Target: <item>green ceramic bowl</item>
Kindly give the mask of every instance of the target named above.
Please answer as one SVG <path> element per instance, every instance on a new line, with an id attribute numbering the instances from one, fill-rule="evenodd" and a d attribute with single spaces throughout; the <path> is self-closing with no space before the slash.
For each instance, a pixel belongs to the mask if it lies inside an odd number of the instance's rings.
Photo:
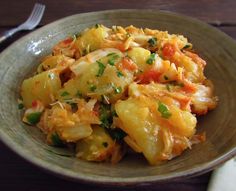
<path id="1" fill-rule="evenodd" d="M 53 173 L 70 179 L 87 182 L 110 185 L 134 185 L 178 179 L 184 177 L 188 177 L 206 172 L 214 168 L 221 163 L 233 157 L 236 153 L 236 43 L 230 37 L 208 25 L 194 19 L 168 12 L 163 12 L 155 10 L 113 10 L 109 11 L 94 12 L 75 15 L 62 19 L 39 29 L 24 37 L 16 42 L 4 51 L 0 56 L 0 76 L 1 80 L 0 89 L 0 138 L 6 145 L 22 157 L 34 164 Z M 19 88 L 23 79 L 29 75 L 31 71 L 35 69 L 41 58 L 49 53 L 52 46 L 61 39 L 78 32 L 88 27 L 92 26 L 97 23 L 101 23 L 107 26 L 116 25 L 126 26 L 131 24 L 138 27 L 146 27 L 163 30 L 167 30 L 171 33 L 177 33 L 182 34 L 189 38 L 194 47 L 207 62 L 206 75 L 214 82 L 216 94 L 220 100 L 217 109 L 203 117 L 199 118 L 198 131 L 205 131 L 207 136 L 207 141 L 203 143 L 193 146 L 193 148 L 186 151 L 180 156 L 166 163 L 156 166 L 149 166 L 147 162 L 141 157 L 131 155 L 126 157 L 118 165 L 112 165 L 108 163 L 94 163 L 79 160 L 71 156 L 73 154 L 68 151 L 48 146 L 45 142 L 45 138 L 41 132 L 36 128 L 27 126 L 21 122 L 20 112 L 17 107 L 17 99 L 19 95 Z"/>

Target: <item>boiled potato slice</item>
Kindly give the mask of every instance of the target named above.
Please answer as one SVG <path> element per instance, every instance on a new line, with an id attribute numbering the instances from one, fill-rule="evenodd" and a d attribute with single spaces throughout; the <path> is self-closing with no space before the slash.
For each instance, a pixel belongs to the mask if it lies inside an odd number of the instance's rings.
<path id="1" fill-rule="evenodd" d="M 61 100 L 73 97 L 79 92 L 81 95 L 86 96 L 100 100 L 102 100 L 106 95 L 106 100 L 111 103 L 115 102 L 117 100 L 123 96 L 123 94 L 127 88 L 128 84 L 132 82 L 133 78 L 133 72 L 127 71 L 119 71 L 116 66 L 116 63 L 120 62 L 123 57 L 122 53 L 116 49 L 101 49 L 103 50 L 95 51 L 87 55 L 79 60 L 80 61 L 75 63 L 70 67 L 76 76 L 72 79 L 65 83 L 63 88 L 59 92 L 58 99 Z M 66 96 L 62 96 L 66 92 Z"/>
<path id="2" fill-rule="evenodd" d="M 99 126 L 95 126 L 94 125 L 92 134 L 88 137 L 77 142 L 76 147 L 77 154 L 75 155 L 79 158 L 90 161 L 102 161 L 108 159 L 111 155 L 113 151 L 115 144 L 114 140 L 106 133 L 105 129 Z"/>
<path id="3" fill-rule="evenodd" d="M 106 30 L 105 27 L 101 26 L 97 27 L 94 27 L 85 31 L 80 37 L 78 37 L 75 43 L 75 46 L 79 48 L 81 55 L 84 55 L 97 49 L 101 48 L 101 45 L 104 40 L 107 36 L 108 35 Z"/>
<path id="4" fill-rule="evenodd" d="M 144 71 L 150 68 L 152 67 L 146 63 L 146 62 L 150 56 L 151 54 L 152 53 L 148 50 L 140 47 L 135 47 L 128 51 L 128 55 L 137 65 L 139 69 L 139 70 Z"/>
<path id="5" fill-rule="evenodd" d="M 61 82 L 59 76 L 60 75 L 52 70 L 49 70 L 36 75 L 23 81 L 21 88 L 21 94 L 23 101 L 24 106 L 27 108 L 31 107 L 32 103 L 32 101 L 37 100 L 41 101 L 45 106 L 55 101 L 55 97 L 57 93 L 57 92 L 61 87 Z"/>
<path id="6" fill-rule="evenodd" d="M 147 104 L 144 103 L 148 101 L 145 97 L 140 97 L 136 98 L 130 98 L 124 101 L 118 101 L 115 105 L 115 109 L 118 116 L 123 123 L 122 130 L 126 132 L 129 136 L 138 146 L 142 152 L 149 162 L 149 163 L 154 165 L 158 163 L 158 158 L 161 157 L 161 154 L 164 148 L 164 144 L 163 140 L 160 135 L 160 126 L 155 120 Z"/>
<path id="7" fill-rule="evenodd" d="M 195 116 L 188 111 L 183 110 L 180 108 L 181 104 L 180 103 L 184 100 L 189 98 L 185 96 L 179 97 L 179 96 L 178 92 L 172 92 L 170 93 L 167 89 L 166 91 L 166 87 L 161 84 L 156 84 L 152 83 L 147 85 L 141 85 L 134 83 L 132 83 L 129 87 L 129 95 L 133 97 L 138 97 L 144 95 L 148 96 L 151 99 L 157 100 L 154 103 L 155 108 L 152 109 L 156 112 L 156 115 L 159 117 L 159 121 L 163 121 L 163 119 L 165 124 L 172 127 L 170 127 L 171 132 L 172 132 L 179 135 L 187 137 L 191 137 L 195 132 L 195 129 L 197 121 Z M 158 111 L 158 103 L 161 101 L 166 106 L 171 114 L 171 116 L 167 119 L 163 118 L 160 112 L 155 111 Z"/>

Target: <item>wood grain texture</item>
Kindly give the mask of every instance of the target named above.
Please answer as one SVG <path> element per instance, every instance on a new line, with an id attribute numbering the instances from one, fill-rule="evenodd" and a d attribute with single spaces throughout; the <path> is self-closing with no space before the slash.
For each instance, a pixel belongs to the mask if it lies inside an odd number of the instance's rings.
<path id="1" fill-rule="evenodd" d="M 65 1 L 61 0 L 54 1 L 46 0 L 36 1 L 41 2 L 47 6 L 46 12 L 40 25 L 42 26 L 60 18 L 73 14 L 85 12 L 109 9 L 132 8 L 136 8 L 145 9 L 152 8 L 177 12 L 183 14 L 194 17 L 209 23 L 215 26 L 236 40 L 236 0 L 201 0 L 197 1 L 183 0 L 168 0 L 149 0 L 151 1 L 142 0 L 138 1 L 134 0 L 125 1 L 125 0 L 112 1 L 106 0 L 93 0 L 89 1 L 79 0 L 69 0 Z M 50 190 L 72 190 L 95 191 L 102 190 L 106 191 L 111 190 L 146 190 L 150 191 L 158 190 L 177 191 L 175 190 L 192 191 L 205 191 L 210 177 L 211 172 L 194 178 L 180 180 L 182 181 L 154 185 L 150 187 L 131 188 L 127 189 L 119 188 L 105 188 L 88 185 L 80 184 L 55 177 L 30 164 L 16 155 L 0 142 L 0 170 L 0 190 L 29 190 L 33 191 Z M 20 1 L 14 0 L 2 0 L 0 3 L 0 33 L 11 27 L 15 26 L 24 21 L 29 14 L 36 0 L 24 0 Z M 29 33 L 27 32 L 20 32 L 0 46 L 0 52 L 14 41 Z"/>
<path id="2" fill-rule="evenodd" d="M 24 0 L 20 1 L 12 0 L 2 0 L 0 3 L 0 26 L 13 26 L 18 24 L 26 19 L 30 12 L 35 2 L 40 2 L 46 5 L 46 11 L 42 22 L 40 23 L 43 25 L 63 17 L 78 13 L 94 11 L 112 9 L 152 9 L 173 11 L 179 13 L 194 17 L 209 23 L 212 23 L 218 25 L 231 25 L 236 24 L 236 16 L 235 12 L 236 6 L 236 0 L 197 0 L 199 1 L 191 0 L 168 0 L 170 1 L 162 0 L 128 0 L 130 1 L 122 0 L 89 0 L 91 1 L 83 0 L 59 0 L 55 1 L 45 0 Z"/>
<path id="3" fill-rule="evenodd" d="M 11 151 L 2 143 L 0 143 L 1 156 L 0 159 L 0 167 L 1 171 L 0 176 L 0 190 L 16 190 L 21 191 L 25 190 L 36 191 L 45 191 L 50 190 L 63 191 L 67 190 L 96 191 L 102 190 L 103 191 L 110 191 L 112 190 L 121 191 L 125 190 L 130 191 L 146 191 L 144 190 L 152 191 L 156 190 L 161 191 L 174 191 L 178 190 L 189 191 L 202 191 L 206 190 L 209 178 L 211 173 L 208 173 L 201 176 L 201 178 L 197 177 L 189 179 L 185 179 L 180 181 L 162 184 L 158 184 L 150 186 L 137 188 L 131 187 L 127 189 L 115 187 L 99 187 L 91 185 L 79 184 L 75 182 L 70 181 L 55 177 L 30 164 L 21 158 Z"/>

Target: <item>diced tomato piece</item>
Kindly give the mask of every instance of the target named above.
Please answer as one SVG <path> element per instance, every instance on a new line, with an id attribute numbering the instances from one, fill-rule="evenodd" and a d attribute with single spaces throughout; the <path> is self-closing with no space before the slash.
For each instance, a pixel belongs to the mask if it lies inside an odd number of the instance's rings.
<path id="1" fill-rule="evenodd" d="M 164 57 L 165 58 L 169 59 L 173 57 L 176 51 L 176 49 L 175 45 L 168 43 L 167 43 L 163 46 L 162 53 Z"/>
<path id="2" fill-rule="evenodd" d="M 73 38 L 71 37 L 68 38 L 62 41 L 62 43 L 68 45 L 66 44 L 70 44 L 73 40 Z"/>
<path id="3" fill-rule="evenodd" d="M 161 73 L 156 70 L 151 69 L 151 70 L 146 71 L 138 76 L 136 80 L 137 82 L 146 84 L 152 82 L 150 81 L 158 82 L 159 80 L 159 76 L 160 78 Z"/>
<path id="4" fill-rule="evenodd" d="M 121 52 L 125 52 L 126 51 L 125 46 L 123 42 L 119 43 L 118 43 L 115 48 L 119 49 Z"/>
<path id="5" fill-rule="evenodd" d="M 122 68 L 130 71 L 135 71 L 138 67 L 137 66 L 130 58 L 126 57 L 124 59 L 123 57 L 122 64 Z"/>
<path id="6" fill-rule="evenodd" d="M 182 89 L 184 91 L 190 93 L 195 93 L 196 91 L 197 90 L 195 85 L 189 81 L 185 80 L 183 83 L 184 85 Z"/>
<path id="7" fill-rule="evenodd" d="M 36 108 L 38 104 L 37 100 L 33 100 L 35 101 L 32 101 L 32 107 L 35 108 Z"/>

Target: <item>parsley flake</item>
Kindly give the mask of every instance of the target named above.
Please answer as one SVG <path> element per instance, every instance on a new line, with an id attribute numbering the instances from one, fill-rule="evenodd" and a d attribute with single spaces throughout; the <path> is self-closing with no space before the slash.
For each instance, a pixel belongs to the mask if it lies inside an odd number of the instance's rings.
<path id="1" fill-rule="evenodd" d="M 96 61 L 98 65 L 99 69 L 97 75 L 95 76 L 100 77 L 103 75 L 103 74 L 106 67 L 102 62 L 98 61 Z"/>
<path id="2" fill-rule="evenodd" d="M 108 64 L 112 65 L 113 66 L 114 66 L 116 61 L 119 57 L 119 55 L 115 54 L 113 54 L 111 58 L 108 60 Z"/>
<path id="3" fill-rule="evenodd" d="M 61 96 L 64 97 L 70 95 L 67 91 L 65 91 L 61 93 Z"/>
<path id="4" fill-rule="evenodd" d="M 95 24 L 95 28 L 99 28 L 101 26 L 99 24 Z"/>
<path id="5" fill-rule="evenodd" d="M 120 87 L 113 87 L 115 94 L 118 94 L 122 92 L 122 88 Z"/>
<path id="6" fill-rule="evenodd" d="M 124 76 L 122 72 L 118 71 L 117 72 L 117 76 L 120 77 Z"/>
<path id="7" fill-rule="evenodd" d="M 20 110 L 24 108 L 24 107 L 23 103 L 19 103 L 18 106 L 19 111 Z"/>
<path id="8" fill-rule="evenodd" d="M 170 112 L 168 108 L 164 103 L 160 102 L 159 102 L 158 106 L 158 110 L 161 114 L 161 117 L 168 119 L 170 117 L 171 117 L 172 114 Z"/>
<path id="9" fill-rule="evenodd" d="M 41 114 L 43 112 L 33 112 L 35 113 L 31 113 L 26 116 L 27 120 L 29 123 L 29 124 L 33 125 L 37 124 L 40 120 Z"/>
<path id="10" fill-rule="evenodd" d="M 90 88 L 89 86 L 90 91 L 94 92 L 97 88 L 96 85 L 92 84 L 90 84 Z"/>
<path id="11" fill-rule="evenodd" d="M 167 83 L 166 88 L 169 92 L 171 91 L 170 86 L 170 84 L 168 84 Z"/>
<path id="12" fill-rule="evenodd" d="M 164 79 L 166 80 L 170 79 L 165 75 L 164 74 Z"/>
<path id="13" fill-rule="evenodd" d="M 187 49 L 191 48 L 191 45 L 190 44 L 186 44 L 183 48 L 183 49 Z"/>
<path id="14" fill-rule="evenodd" d="M 108 147 L 108 143 L 107 142 L 103 142 L 102 144 L 106 149 Z"/>
<path id="15" fill-rule="evenodd" d="M 76 94 L 76 97 L 81 98 L 82 97 L 82 93 L 78 90 Z"/>
<path id="16" fill-rule="evenodd" d="M 54 132 L 51 136 L 52 145 L 55 146 L 60 147 L 64 146 L 64 145 L 63 141 L 62 141 L 57 133 L 58 132 Z"/>
<path id="17" fill-rule="evenodd" d="M 152 47 L 156 45 L 157 43 L 157 38 L 150 38 L 148 41 L 149 45 Z"/>
<path id="18" fill-rule="evenodd" d="M 156 55 L 155 53 L 152 53 L 148 59 L 147 59 L 146 63 L 150 65 L 152 65 L 154 63 Z"/>

